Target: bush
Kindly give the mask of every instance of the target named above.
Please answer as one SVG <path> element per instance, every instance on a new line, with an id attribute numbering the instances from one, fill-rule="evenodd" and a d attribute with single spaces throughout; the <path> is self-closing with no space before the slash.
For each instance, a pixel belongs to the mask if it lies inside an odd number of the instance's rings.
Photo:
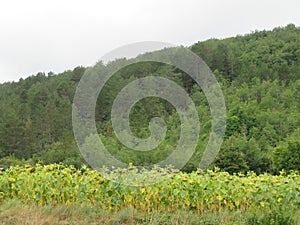
<path id="1" fill-rule="evenodd" d="M 5 169 L 11 166 L 24 165 L 27 163 L 23 160 L 17 159 L 16 157 L 12 156 L 7 156 L 5 157 L 0 159 L 0 168 L 4 168 Z"/>
<path id="2" fill-rule="evenodd" d="M 259 210 L 256 211 L 248 217 L 247 222 L 247 224 L 252 225 L 291 225 L 296 224 L 296 220 L 294 216 L 291 212 L 295 211 L 292 209 L 280 208 L 278 208 L 274 210 L 270 210 L 270 212 L 267 212 Z"/>

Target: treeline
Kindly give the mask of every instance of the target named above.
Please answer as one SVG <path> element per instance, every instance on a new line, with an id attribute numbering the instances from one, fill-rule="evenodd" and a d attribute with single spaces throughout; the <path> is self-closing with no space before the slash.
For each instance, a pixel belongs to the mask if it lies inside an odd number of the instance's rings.
<path id="1" fill-rule="evenodd" d="M 204 60 L 216 75 L 224 94 L 227 108 L 227 128 L 223 145 L 220 152 L 212 166 L 217 166 L 224 170 L 231 172 L 243 172 L 252 170 L 258 173 L 267 172 L 276 173 L 283 169 L 290 170 L 300 170 L 300 101 L 298 97 L 300 93 L 300 29 L 292 24 L 282 28 L 276 28 L 271 31 L 257 31 L 244 36 L 239 36 L 222 40 L 213 39 L 195 44 L 189 48 Z M 56 75 L 52 73 L 47 74 L 41 73 L 18 82 L 0 84 L 0 167 L 5 167 L 11 164 L 44 162 L 45 164 L 59 162 L 80 166 L 84 161 L 81 157 L 74 139 L 72 128 L 72 102 L 77 85 L 87 68 L 78 67 L 73 70 Z M 156 98 L 147 98 L 136 104 L 130 115 L 130 124 L 134 134 L 144 138 L 150 135 L 148 128 L 149 121 L 156 116 L 162 117 L 166 121 L 168 128 L 167 137 L 158 148 L 150 152 L 136 152 L 126 148 L 118 141 L 113 132 L 110 119 L 110 112 L 113 101 L 121 89 L 133 80 L 151 75 L 156 76 L 164 76 L 174 81 L 186 89 L 192 98 L 197 108 L 201 124 L 201 133 L 196 152 L 184 169 L 190 171 L 198 167 L 202 153 L 205 148 L 211 127 L 210 120 L 210 113 L 205 96 L 199 88 L 186 74 L 176 68 L 158 63 L 149 62 L 133 64 L 117 72 L 107 83 L 99 96 L 96 108 L 96 117 L 97 127 L 102 140 L 111 153 L 117 158 L 125 162 L 140 165 L 147 165 L 159 162 L 173 151 L 180 136 L 180 120 L 172 105 L 166 101 Z M 100 62 L 96 65 L 101 70 L 115 67 L 124 63 L 127 59 L 119 59 L 105 65 Z"/>
<path id="2" fill-rule="evenodd" d="M 30 160 L 35 162 L 44 158 L 46 163 L 54 161 L 63 161 L 78 164 L 78 156 L 76 150 L 76 145 L 73 140 L 72 131 L 72 113 L 71 109 L 74 92 L 77 84 L 85 70 L 84 68 L 79 67 L 71 71 L 67 71 L 57 76 L 52 73 L 47 74 L 41 73 L 23 80 L 21 78 L 19 82 L 1 84 L 0 89 L 0 155 L 3 166 L 4 167 L 11 163 L 19 163 L 17 159 Z"/>

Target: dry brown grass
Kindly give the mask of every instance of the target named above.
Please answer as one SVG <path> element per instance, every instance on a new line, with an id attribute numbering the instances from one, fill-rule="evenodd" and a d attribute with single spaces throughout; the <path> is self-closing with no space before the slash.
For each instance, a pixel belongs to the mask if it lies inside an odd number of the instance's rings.
<path id="1" fill-rule="evenodd" d="M 44 206 L 40 207 L 35 205 L 27 205 L 23 204 L 18 201 L 9 201 L 0 205 L 0 224 L 7 225 L 68 225 L 101 224 L 114 225 L 153 224 L 171 224 L 186 225 L 209 224 L 249 224 L 245 218 L 248 216 L 252 216 L 252 214 L 245 214 L 238 211 L 228 212 L 224 212 L 202 215 L 188 211 L 181 211 L 170 213 L 165 213 L 153 212 L 151 213 L 139 212 L 131 208 L 125 209 L 118 212 L 109 212 L 93 208 L 69 206 L 56 206 L 58 207 Z M 300 224 L 300 211 L 297 211 L 298 217 L 296 224 Z"/>
<path id="2" fill-rule="evenodd" d="M 27 225 L 38 225 L 75 224 L 113 224 L 111 217 L 108 213 L 102 212 L 102 215 L 98 215 L 91 213 L 87 214 L 79 211 L 81 210 L 74 208 L 60 207 L 50 208 L 46 206 L 44 207 L 39 207 L 27 205 L 15 202 L 10 202 L 2 205 L 0 213 L 0 224 L 11 225 L 20 225 L 18 224 Z"/>

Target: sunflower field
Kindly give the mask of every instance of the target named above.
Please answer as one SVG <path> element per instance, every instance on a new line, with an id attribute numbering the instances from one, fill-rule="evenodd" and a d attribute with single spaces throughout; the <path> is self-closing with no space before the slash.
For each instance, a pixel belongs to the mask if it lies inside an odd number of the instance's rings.
<path id="1" fill-rule="evenodd" d="M 20 200 L 26 204 L 47 205 L 75 205 L 93 207 L 98 207 L 105 210 L 114 211 L 129 207 L 146 212 L 157 211 L 171 212 L 177 210 L 191 210 L 201 213 L 225 210 L 239 210 L 244 211 L 254 209 L 261 209 L 272 210 L 279 207 L 292 207 L 296 209 L 300 209 L 300 176 L 296 173 L 285 174 L 284 172 L 277 176 L 268 174 L 257 175 L 251 172 L 247 174 L 237 174 L 231 175 L 226 172 L 222 172 L 217 169 L 204 172 L 199 170 L 191 173 L 185 173 L 172 169 L 155 168 L 151 170 L 140 171 L 134 167 L 126 169 L 116 169 L 112 172 L 106 171 L 98 172 L 85 167 L 78 169 L 71 166 L 65 166 L 57 164 L 50 165 L 22 166 L 11 167 L 0 172 L 0 202 L 13 199 Z"/>

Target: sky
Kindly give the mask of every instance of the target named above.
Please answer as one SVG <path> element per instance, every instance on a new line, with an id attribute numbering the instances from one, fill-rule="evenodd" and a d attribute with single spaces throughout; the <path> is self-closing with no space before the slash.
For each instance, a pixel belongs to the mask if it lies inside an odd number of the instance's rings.
<path id="1" fill-rule="evenodd" d="M 71 0 L 0 0 L 0 83 L 17 80 L 42 72 L 50 72 L 59 73 L 80 66 L 92 66 L 104 55 L 114 49 L 131 43 L 147 41 L 156 41 L 187 46 L 199 41 L 214 38 L 224 38 L 252 32 L 256 30 L 271 29 L 293 23 L 300 27 L 300 0 L 281 1 L 277 0 L 164 0 L 87 0 L 83 1 Z"/>

